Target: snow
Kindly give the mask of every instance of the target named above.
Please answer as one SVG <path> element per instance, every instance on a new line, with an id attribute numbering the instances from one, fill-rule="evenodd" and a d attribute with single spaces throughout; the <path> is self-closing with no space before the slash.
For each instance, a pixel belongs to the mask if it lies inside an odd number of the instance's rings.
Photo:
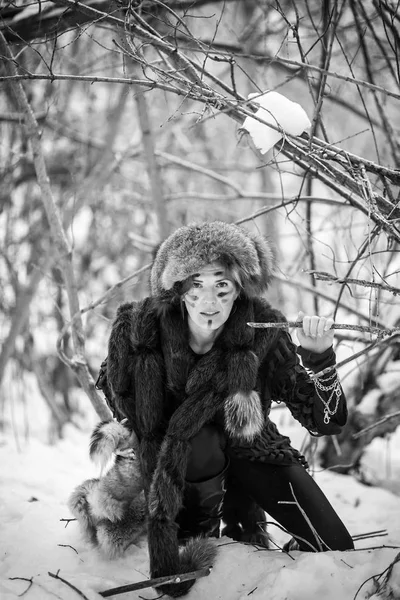
<path id="1" fill-rule="evenodd" d="M 385 489 L 389 490 L 400 496 L 400 427 L 397 427 L 396 431 L 390 434 L 387 434 L 385 438 L 375 438 L 366 449 L 361 460 L 361 469 L 366 480 Z"/>
<path id="2" fill-rule="evenodd" d="M 76 600 L 80 595 L 60 580 L 52 578 L 48 573 L 57 573 L 80 590 L 90 600 L 101 598 L 98 591 L 143 580 L 149 577 L 147 548 L 144 540 L 129 549 L 125 557 L 115 560 L 106 560 L 82 541 L 75 521 L 67 523 L 61 520 L 72 518 L 65 503 L 73 488 L 85 479 L 98 475 L 96 467 L 90 463 L 87 452 L 90 429 L 82 431 L 69 427 L 63 440 L 51 446 L 31 435 L 28 440 L 17 444 L 12 432 L 4 433 L 0 439 L 0 520 L 1 524 L 0 547 L 0 599 L 7 600 L 18 598 L 22 593 L 27 600 L 56 598 Z M 386 536 L 355 541 L 356 551 L 322 553 L 318 554 L 291 552 L 290 556 L 278 550 L 265 550 L 223 538 L 217 541 L 219 553 L 210 575 L 198 580 L 188 595 L 189 600 L 276 600 L 353 600 L 360 586 L 365 582 L 356 599 L 376 598 L 374 582 L 368 579 L 385 571 L 395 559 L 400 550 L 400 498 L 387 490 L 363 485 L 351 477 L 323 471 L 315 474 L 317 480 L 353 536 L 382 529 L 388 530 Z M 391 571 L 383 598 L 400 599 L 400 563 L 396 563 Z M 160 596 L 153 588 L 113 597 L 151 600 Z M 288 536 L 270 524 L 269 531 L 278 544 L 282 544 Z"/>
<path id="3" fill-rule="evenodd" d="M 271 91 L 267 91 L 261 94 L 253 93 L 248 95 L 248 99 L 261 106 L 254 115 L 265 122 L 281 128 L 284 132 L 294 136 L 299 136 L 307 129 L 311 127 L 311 123 L 305 111 L 300 104 L 293 102 L 278 92 Z M 248 131 L 255 145 L 263 154 L 268 152 L 283 136 L 283 133 L 272 128 L 251 117 L 247 117 L 242 125 L 242 129 Z"/>

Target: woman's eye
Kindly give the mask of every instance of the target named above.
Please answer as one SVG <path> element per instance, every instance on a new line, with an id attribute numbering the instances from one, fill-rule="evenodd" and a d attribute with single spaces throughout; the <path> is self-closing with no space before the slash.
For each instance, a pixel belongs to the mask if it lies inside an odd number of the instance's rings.
<path id="1" fill-rule="evenodd" d="M 226 287 L 228 286 L 228 282 L 224 281 L 220 282 L 218 282 L 217 285 L 217 287 Z"/>
<path id="2" fill-rule="evenodd" d="M 201 283 L 199 282 L 193 282 L 192 285 L 193 288 L 197 289 L 201 287 Z"/>

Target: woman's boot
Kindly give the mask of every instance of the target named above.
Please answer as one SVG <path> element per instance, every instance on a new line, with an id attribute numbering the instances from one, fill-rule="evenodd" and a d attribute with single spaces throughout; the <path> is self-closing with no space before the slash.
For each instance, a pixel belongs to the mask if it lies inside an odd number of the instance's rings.
<path id="1" fill-rule="evenodd" d="M 300 546 L 298 541 L 294 538 L 293 537 L 283 545 L 282 550 L 282 551 L 287 552 L 294 551 L 298 551 L 300 550 Z"/>
<path id="2" fill-rule="evenodd" d="M 187 482 L 184 494 L 184 504 L 176 520 L 179 526 L 178 537 L 182 541 L 196 536 L 211 537 L 219 537 L 220 526 L 222 514 L 223 501 L 226 490 L 226 476 L 229 464 L 227 464 L 222 472 L 210 479 L 198 482 Z"/>
<path id="3" fill-rule="evenodd" d="M 266 548 L 270 548 L 269 539 L 266 527 L 266 515 L 262 508 L 235 483 L 232 478 L 229 478 L 228 485 L 228 489 L 224 499 L 222 519 L 225 525 L 220 535 L 230 537 L 236 541 L 254 544 Z"/>

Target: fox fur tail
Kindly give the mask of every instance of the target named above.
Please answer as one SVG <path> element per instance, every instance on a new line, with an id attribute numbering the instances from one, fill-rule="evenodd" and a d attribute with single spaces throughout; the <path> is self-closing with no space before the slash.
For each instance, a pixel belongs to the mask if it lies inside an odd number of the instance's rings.
<path id="1" fill-rule="evenodd" d="M 103 471 L 117 450 L 124 450 L 130 448 L 136 448 L 138 443 L 136 435 L 121 423 L 116 421 L 102 421 L 94 429 L 91 436 L 89 448 L 89 455 L 92 461 L 99 465 Z"/>
<path id="2" fill-rule="evenodd" d="M 92 519 L 90 507 L 88 500 L 88 496 L 97 485 L 99 480 L 94 478 L 93 479 L 87 480 L 77 487 L 75 489 L 68 499 L 68 506 L 70 510 L 79 523 L 84 536 L 91 544 L 96 545 L 97 541 L 97 536 L 96 527 Z"/>
<path id="3" fill-rule="evenodd" d="M 184 545 L 179 548 L 179 565 L 173 569 L 174 574 L 182 574 L 207 568 L 212 566 L 217 554 L 217 547 L 214 541 L 209 538 L 196 537 L 198 538 L 190 538 Z M 190 580 L 179 583 L 168 584 L 157 586 L 156 590 L 173 597 L 179 597 L 188 593 L 190 589 L 194 584 L 196 580 Z M 161 574 L 156 575 L 161 577 Z M 169 573 L 163 573 L 164 575 Z"/>

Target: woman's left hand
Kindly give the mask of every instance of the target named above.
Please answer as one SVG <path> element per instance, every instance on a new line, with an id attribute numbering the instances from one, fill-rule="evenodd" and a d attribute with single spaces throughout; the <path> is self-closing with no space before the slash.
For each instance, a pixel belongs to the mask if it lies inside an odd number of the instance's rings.
<path id="1" fill-rule="evenodd" d="M 328 318 L 316 316 L 308 316 L 300 311 L 297 318 L 297 321 L 302 321 L 303 326 L 296 328 L 296 332 L 299 343 L 304 349 L 317 353 L 322 353 L 333 345 L 334 331 L 331 327 L 334 322 L 332 318 Z"/>

